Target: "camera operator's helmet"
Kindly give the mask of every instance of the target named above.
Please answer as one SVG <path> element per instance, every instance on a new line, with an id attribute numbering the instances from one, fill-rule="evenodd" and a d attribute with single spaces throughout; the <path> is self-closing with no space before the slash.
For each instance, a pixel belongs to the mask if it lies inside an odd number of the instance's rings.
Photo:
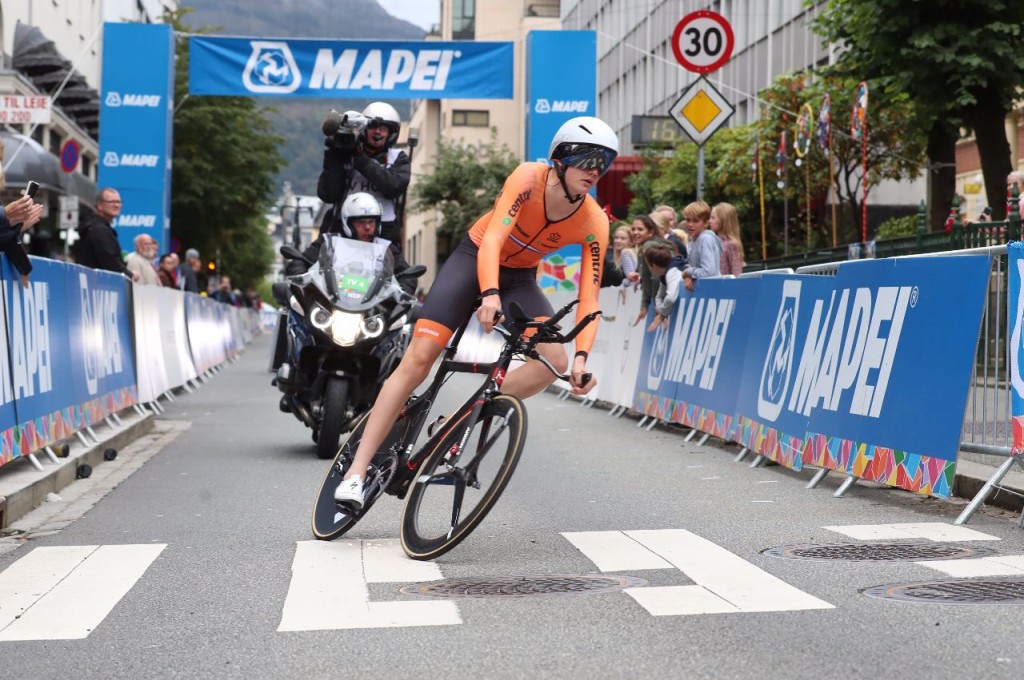
<path id="1" fill-rule="evenodd" d="M 375 218 L 376 228 L 374 238 L 379 237 L 381 233 L 381 225 L 382 209 L 380 204 L 374 196 L 363 192 L 357 192 L 349 195 L 344 202 L 341 209 L 342 234 L 348 238 L 357 239 L 355 228 L 352 224 L 352 220 L 370 217 Z"/>
<path id="2" fill-rule="evenodd" d="M 565 122 L 558 130 L 552 140 L 549 150 L 549 158 L 564 166 L 558 174 L 564 173 L 564 167 L 575 167 L 582 170 L 597 169 L 602 176 L 608 169 L 618 154 L 619 148 L 619 140 L 612 128 L 598 118 L 590 117 L 575 117 Z"/>
<path id="3" fill-rule="evenodd" d="M 400 117 L 396 109 L 392 106 L 384 102 L 375 102 L 368 105 L 362 112 L 364 116 L 368 119 L 367 127 L 374 127 L 382 124 L 387 127 L 390 133 L 386 143 L 387 148 L 393 146 L 397 140 L 400 130 Z"/>

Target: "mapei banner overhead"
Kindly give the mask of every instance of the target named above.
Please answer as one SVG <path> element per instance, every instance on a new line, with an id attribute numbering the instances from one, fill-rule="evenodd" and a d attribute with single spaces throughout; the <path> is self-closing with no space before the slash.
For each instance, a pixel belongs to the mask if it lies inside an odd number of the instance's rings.
<path id="1" fill-rule="evenodd" d="M 351 98 L 412 99 L 513 99 L 514 50 L 511 42 L 372 41 L 250 38 L 207 36 L 192 36 L 190 40 L 189 92 L 198 95 Z"/>
<path id="2" fill-rule="evenodd" d="M 123 201 L 121 213 L 115 225 L 121 249 L 128 252 L 134 251 L 134 238 L 143 232 L 158 240 L 160 254 L 169 251 L 170 196 L 174 78 L 173 68 L 174 38 L 171 27 L 163 24 L 107 23 L 104 27 L 98 185 L 117 189 Z"/>

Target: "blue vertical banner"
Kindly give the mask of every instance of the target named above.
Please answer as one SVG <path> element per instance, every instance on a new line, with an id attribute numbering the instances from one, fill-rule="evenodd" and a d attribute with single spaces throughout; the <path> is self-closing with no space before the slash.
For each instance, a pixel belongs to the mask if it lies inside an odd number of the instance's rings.
<path id="1" fill-rule="evenodd" d="M 563 122 L 577 116 L 596 116 L 597 56 L 596 32 L 592 31 L 531 31 L 526 38 L 527 90 L 526 139 L 526 160 L 547 162 L 550 141 Z"/>
<path id="2" fill-rule="evenodd" d="M 104 27 L 100 125 L 99 186 L 118 189 L 123 199 L 122 213 L 115 224 L 122 251 L 134 251 L 134 238 L 143 232 L 158 240 L 160 253 L 169 250 L 170 196 L 174 78 L 174 40 L 172 28 L 165 24 L 106 23 Z"/>

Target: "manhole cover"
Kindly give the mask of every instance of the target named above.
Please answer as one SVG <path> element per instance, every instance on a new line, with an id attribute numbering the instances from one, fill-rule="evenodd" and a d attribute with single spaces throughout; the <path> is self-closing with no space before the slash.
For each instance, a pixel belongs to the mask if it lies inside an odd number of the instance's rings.
<path id="1" fill-rule="evenodd" d="M 965 605 L 1024 604 L 1024 578 L 1017 577 L 965 579 L 879 586 L 863 590 L 863 594 L 875 598 L 908 602 Z"/>
<path id="2" fill-rule="evenodd" d="M 542 575 L 544 576 L 493 577 L 484 579 L 452 579 L 409 585 L 400 589 L 403 594 L 440 598 L 524 597 L 547 595 L 582 595 L 616 591 L 629 587 L 640 587 L 648 585 L 645 580 L 631 577 Z"/>
<path id="3" fill-rule="evenodd" d="M 864 561 L 917 561 L 958 559 L 991 555 L 994 551 L 988 548 L 978 547 L 968 548 L 954 545 L 938 543 L 865 543 L 861 544 L 819 544 L 783 546 L 762 551 L 766 555 L 790 559 Z"/>

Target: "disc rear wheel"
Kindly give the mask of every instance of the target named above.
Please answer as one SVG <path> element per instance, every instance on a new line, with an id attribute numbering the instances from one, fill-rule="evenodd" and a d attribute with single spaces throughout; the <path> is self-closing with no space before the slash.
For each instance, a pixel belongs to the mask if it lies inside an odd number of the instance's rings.
<path id="1" fill-rule="evenodd" d="M 502 493 L 517 465 L 524 445 L 527 426 L 526 413 L 520 399 L 507 395 L 500 395 L 484 406 L 479 418 L 466 437 L 466 425 L 471 414 L 467 412 L 445 428 L 446 432 L 418 470 L 409 491 L 403 516 L 401 535 L 402 547 L 410 558 L 424 560 L 433 559 L 447 552 L 463 541 L 485 517 Z M 459 445 L 463 440 L 466 444 L 459 452 Z"/>

